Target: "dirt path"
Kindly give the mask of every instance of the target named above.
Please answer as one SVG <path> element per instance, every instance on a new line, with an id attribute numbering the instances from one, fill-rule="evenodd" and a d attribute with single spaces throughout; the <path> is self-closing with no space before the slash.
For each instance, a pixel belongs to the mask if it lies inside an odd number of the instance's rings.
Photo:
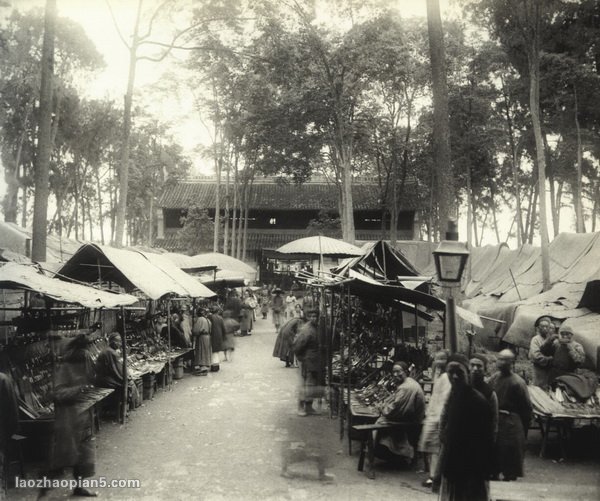
<path id="1" fill-rule="evenodd" d="M 173 385 L 172 391 L 161 391 L 133 413 L 125 426 L 104 422 L 97 438 L 97 475 L 112 479 L 138 479 L 142 483 L 139 489 L 99 489 L 101 497 L 107 499 L 199 499 L 203 501 L 224 500 L 361 500 L 368 499 L 433 500 L 438 498 L 419 485 L 425 474 L 409 471 L 392 470 L 379 463 L 375 481 L 357 471 L 357 444 L 353 456 L 347 455 L 347 443 L 339 441 L 337 420 L 325 416 L 297 417 L 295 396 L 298 369 L 284 368 L 284 364 L 271 356 L 275 337 L 271 321 L 259 319 L 252 336 L 238 338 L 233 362 L 223 362 L 219 372 L 201 378 L 187 374 Z M 318 481 L 316 461 L 291 465 L 291 479 L 281 476 L 282 451 L 299 448 L 322 456 L 327 464 L 327 473 L 333 476 L 333 481 Z M 527 472 L 543 482 L 549 469 L 573 482 L 573 468 L 533 458 Z M 11 489 L 10 499 L 35 499 L 35 491 Z M 64 499 L 70 495 L 67 489 L 54 490 L 50 499 Z M 582 481 L 591 481 L 593 463 L 585 466 Z"/>

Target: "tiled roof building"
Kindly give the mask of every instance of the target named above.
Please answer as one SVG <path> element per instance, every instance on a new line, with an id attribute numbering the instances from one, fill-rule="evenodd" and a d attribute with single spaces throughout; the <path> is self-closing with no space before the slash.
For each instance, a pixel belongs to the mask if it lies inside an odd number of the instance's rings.
<path id="1" fill-rule="evenodd" d="M 337 214 L 339 195 L 337 187 L 323 180 L 310 181 L 301 185 L 280 183 L 273 178 L 262 178 L 254 182 L 250 198 L 247 246 L 247 257 L 258 260 L 261 249 L 273 249 L 293 240 L 307 236 L 307 227 L 310 221 L 317 219 L 320 211 L 327 210 Z M 168 187 L 159 201 L 159 225 L 156 245 L 175 252 L 185 252 L 178 243 L 176 234 L 181 225 L 181 217 L 185 215 L 188 208 L 194 206 L 206 208 L 210 217 L 214 219 L 215 207 L 216 181 L 209 177 L 178 182 Z M 357 240 L 376 240 L 384 237 L 382 233 L 380 190 L 376 183 L 363 179 L 354 181 L 353 195 L 356 235 Z M 414 190 L 405 189 L 412 196 L 402 200 L 398 221 L 398 239 L 413 240 L 417 203 Z M 225 187 L 221 185 L 221 214 L 224 206 Z M 389 233 L 389 220 L 386 225 Z"/>

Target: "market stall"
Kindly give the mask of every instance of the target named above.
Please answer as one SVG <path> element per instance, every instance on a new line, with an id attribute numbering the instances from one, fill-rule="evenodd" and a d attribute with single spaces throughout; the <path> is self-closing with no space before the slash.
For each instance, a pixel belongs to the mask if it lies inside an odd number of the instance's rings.
<path id="1" fill-rule="evenodd" d="M 164 256 L 147 252 L 126 250 L 93 244 L 85 244 L 58 271 L 58 276 L 90 283 L 100 283 L 104 288 L 124 290 L 136 295 L 144 307 L 143 311 L 126 311 L 118 318 L 117 327 L 127 345 L 128 359 L 127 368 L 135 380 L 143 379 L 142 387 L 147 398 L 151 398 L 156 387 L 170 385 L 173 362 L 179 371 L 182 359 L 191 355 L 192 348 L 188 340 L 179 336 L 180 331 L 174 324 L 174 315 L 191 306 L 192 312 L 196 300 L 205 301 L 215 296 L 213 292 Z"/>
<path id="2" fill-rule="evenodd" d="M 48 437 L 54 416 L 53 384 L 54 372 L 69 341 L 84 332 L 92 344 L 89 350 L 93 359 L 103 347 L 102 326 L 114 320 L 114 309 L 130 307 L 139 300 L 131 295 L 103 291 L 90 287 L 63 281 L 43 275 L 36 266 L 11 263 L 0 265 L 0 289 L 2 296 L 2 320 L 0 324 L 0 370 L 11 375 L 16 387 L 21 425 L 24 433 Z M 94 410 L 96 405 L 115 390 L 102 388 L 91 388 L 77 403 L 81 411 Z M 46 448 L 38 447 L 38 452 Z"/>
<path id="3" fill-rule="evenodd" d="M 573 428 L 591 424 L 600 425 L 600 387 L 596 387 L 595 392 L 586 399 L 575 398 L 560 387 L 548 391 L 536 386 L 529 385 L 528 389 L 533 408 L 534 417 L 540 428 L 542 436 L 542 442 L 540 452 L 540 457 L 546 456 L 548 446 L 553 434 L 559 446 L 561 458 L 566 458 L 566 446 L 570 438 Z"/>

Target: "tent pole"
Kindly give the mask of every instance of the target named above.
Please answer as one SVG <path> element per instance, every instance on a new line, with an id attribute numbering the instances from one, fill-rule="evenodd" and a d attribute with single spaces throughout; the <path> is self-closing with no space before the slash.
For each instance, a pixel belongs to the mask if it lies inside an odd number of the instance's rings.
<path id="1" fill-rule="evenodd" d="M 331 419 L 333 416 L 333 412 L 331 404 L 332 384 L 332 343 L 334 332 L 335 327 L 334 322 L 334 308 L 335 294 L 332 289 L 331 293 L 330 322 L 330 327 L 327 333 L 327 382 L 329 398 L 330 402 L 329 409 L 329 418 Z"/>
<path id="2" fill-rule="evenodd" d="M 351 430 L 351 386 L 352 366 L 352 362 L 350 348 L 351 342 L 350 337 L 352 316 L 351 318 L 350 290 L 350 286 L 347 284 L 347 331 L 348 353 L 348 370 L 347 393 L 347 414 L 346 419 L 347 425 L 348 447 L 349 454 L 352 455 L 352 441 L 350 436 Z"/>
<path id="3" fill-rule="evenodd" d="M 121 312 L 123 335 L 121 340 L 122 358 L 123 387 L 121 396 L 122 400 L 122 404 L 121 423 L 125 425 L 127 413 L 127 403 L 128 381 L 127 364 L 126 341 L 126 324 L 125 319 L 124 306 L 121 306 Z"/>
<path id="4" fill-rule="evenodd" d="M 167 301 L 168 325 L 167 323 L 168 328 L 167 332 L 168 334 L 167 359 L 166 374 L 167 382 L 169 390 L 171 389 L 171 384 L 170 380 L 171 372 L 171 302 L 169 297 Z"/>

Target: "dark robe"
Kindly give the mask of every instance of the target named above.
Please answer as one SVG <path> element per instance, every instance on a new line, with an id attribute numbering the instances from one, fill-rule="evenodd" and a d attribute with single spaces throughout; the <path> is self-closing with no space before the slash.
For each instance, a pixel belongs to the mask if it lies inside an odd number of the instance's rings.
<path id="1" fill-rule="evenodd" d="M 103 388 L 122 388 L 123 384 L 123 374 L 122 359 L 116 350 L 109 346 L 98 355 L 95 366 L 96 378 L 96 385 Z"/>
<path id="2" fill-rule="evenodd" d="M 230 296 L 227 300 L 223 309 L 231 311 L 231 317 L 239 321 L 242 315 L 242 302 L 240 298 L 236 295 Z"/>
<path id="3" fill-rule="evenodd" d="M 285 362 L 290 362 L 293 357 L 292 345 L 295 337 L 299 329 L 305 322 L 300 318 L 292 318 L 283 325 L 279 331 L 276 340 L 273 352 L 273 356 Z"/>
<path id="4" fill-rule="evenodd" d="M 54 389 L 55 413 L 54 433 L 51 454 L 51 468 L 53 472 L 72 465 L 74 477 L 92 477 L 95 472 L 95 441 L 93 435 L 91 414 L 89 410 L 81 412 L 78 405 L 86 401 L 84 387 L 93 385 L 95 378 L 93 361 L 89 352 L 85 349 L 73 349 L 65 355 L 56 372 Z"/>
<path id="5" fill-rule="evenodd" d="M 18 424 L 18 411 L 17 400 L 14 387 L 11 379 L 5 374 L 0 372 L 0 498 L 2 498 L 5 481 L 5 474 L 8 470 L 5 467 L 10 439 L 13 434 L 17 432 Z"/>
<path id="6" fill-rule="evenodd" d="M 170 343 L 172 347 L 189 348 L 189 344 L 183 332 L 175 323 L 171 323 L 170 332 Z M 168 325 L 165 325 L 161 330 L 161 336 L 167 341 L 169 337 L 168 330 Z"/>
<path id="7" fill-rule="evenodd" d="M 513 479 L 523 476 L 523 466 L 525 451 L 527 431 L 532 413 L 532 407 L 527 386 L 521 377 L 513 373 L 506 375 L 496 372 L 491 378 L 489 382 L 494 389 L 498 397 L 499 419 L 495 458 L 496 459 L 495 470 L 496 475 L 502 473 L 505 478 Z"/>
<path id="8" fill-rule="evenodd" d="M 299 394 L 299 400 L 302 402 L 311 402 L 315 398 L 321 398 L 323 395 L 323 391 L 319 384 L 321 368 L 321 361 L 317 328 L 310 322 L 306 322 L 300 328 L 293 344 L 293 349 L 294 353 L 300 362 L 300 366 L 302 379 L 302 384 Z"/>
<path id="9" fill-rule="evenodd" d="M 211 344 L 212 352 L 215 353 L 223 350 L 223 342 L 225 335 L 225 325 L 222 317 L 218 313 L 214 313 L 210 316 L 211 326 Z"/>
<path id="10" fill-rule="evenodd" d="M 465 501 L 488 501 L 488 480 L 492 470 L 493 439 L 492 414 L 489 404 L 483 395 L 468 385 L 453 387 L 442 415 L 440 426 L 440 437 L 442 444 L 442 452 L 440 458 L 440 469 L 442 476 L 440 500 Z"/>

